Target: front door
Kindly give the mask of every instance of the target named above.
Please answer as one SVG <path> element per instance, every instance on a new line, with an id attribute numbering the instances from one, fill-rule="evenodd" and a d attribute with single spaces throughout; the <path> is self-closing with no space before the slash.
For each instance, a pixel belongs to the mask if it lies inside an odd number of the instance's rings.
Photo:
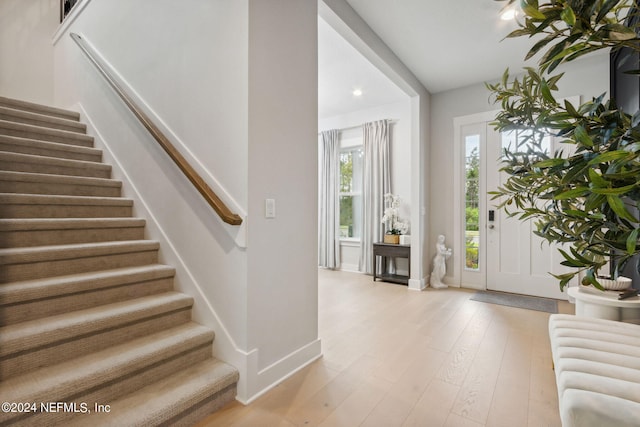
<path id="1" fill-rule="evenodd" d="M 556 248 L 534 234 L 535 226 L 532 221 L 521 221 L 516 217 L 510 217 L 503 211 L 496 208 L 498 200 L 492 200 L 488 192 L 496 190 L 508 177 L 499 171 L 503 148 L 521 142 L 521 135 L 514 132 L 506 134 L 495 131 L 488 122 L 466 123 L 460 130 L 462 148 L 459 152 L 464 153 L 462 173 L 461 198 L 463 202 L 460 243 L 465 255 L 460 257 L 461 285 L 469 287 L 551 298 L 566 299 L 566 294 L 559 290 L 558 280 L 549 274 L 567 271 L 560 263 L 561 257 Z M 549 150 L 554 150 L 550 139 L 544 142 Z"/>
<path id="2" fill-rule="evenodd" d="M 498 200 L 491 200 L 491 196 L 485 193 L 487 198 L 486 230 L 487 254 L 487 289 L 513 293 L 560 299 L 566 299 L 565 294 L 559 290 L 558 281 L 549 272 L 558 273 L 564 268 L 560 265 L 561 257 L 555 245 L 550 245 L 543 239 L 533 233 L 535 229 L 534 220 L 521 221 L 517 217 L 510 217 L 502 210 L 495 209 Z M 513 150 L 522 144 L 522 134 L 517 131 L 506 133 L 499 133 L 487 125 L 487 165 L 486 172 L 487 192 L 494 191 L 507 179 L 507 175 L 499 171 L 503 148 L 509 147 Z M 549 152 L 553 152 L 552 140 L 548 137 L 543 140 L 542 146 Z"/>

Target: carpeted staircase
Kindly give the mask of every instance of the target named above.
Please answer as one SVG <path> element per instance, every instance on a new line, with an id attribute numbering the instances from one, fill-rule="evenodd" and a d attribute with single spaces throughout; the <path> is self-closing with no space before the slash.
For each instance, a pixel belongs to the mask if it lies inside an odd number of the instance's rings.
<path id="1" fill-rule="evenodd" d="M 121 183 L 111 179 L 111 166 L 101 163 L 101 151 L 93 147 L 93 138 L 87 135 L 77 113 L 0 97 L 0 402 L 15 402 L 14 407 L 4 407 L 0 414 L 0 425 L 102 425 L 125 426 L 191 425 L 235 398 L 238 375 L 236 370 L 212 357 L 213 331 L 191 321 L 192 297 L 173 291 L 174 268 L 158 263 L 159 242 L 144 239 L 145 220 L 132 217 L 132 201 L 121 197 Z"/>

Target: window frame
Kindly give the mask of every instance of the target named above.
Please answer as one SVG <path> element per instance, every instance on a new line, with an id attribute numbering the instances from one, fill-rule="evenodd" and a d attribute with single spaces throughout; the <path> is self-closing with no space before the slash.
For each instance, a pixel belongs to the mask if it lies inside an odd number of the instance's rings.
<path id="1" fill-rule="evenodd" d="M 360 179 L 360 186 L 359 191 L 354 191 L 354 182 L 353 175 L 354 171 L 352 169 L 351 186 L 351 191 L 347 192 L 339 191 L 338 195 L 339 203 L 341 203 L 342 197 L 352 197 L 359 196 L 362 201 L 362 179 Z M 362 156 L 364 156 L 364 147 L 361 143 L 357 145 L 351 145 L 340 148 L 340 158 L 345 153 L 350 153 L 353 160 L 353 153 L 358 153 Z M 347 237 L 339 236 L 339 240 L 342 242 L 351 242 L 358 243 L 361 241 L 362 231 L 362 224 L 360 224 L 360 230 L 358 230 L 358 237 Z M 340 178 L 342 178 L 342 161 L 340 161 Z M 360 203 L 359 209 L 362 211 L 362 204 Z M 342 183 L 340 183 L 340 187 L 342 187 Z"/>

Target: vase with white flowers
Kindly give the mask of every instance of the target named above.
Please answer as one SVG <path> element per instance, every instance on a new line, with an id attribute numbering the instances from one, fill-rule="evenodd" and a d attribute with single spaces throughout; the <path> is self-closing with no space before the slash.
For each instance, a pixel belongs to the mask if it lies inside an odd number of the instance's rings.
<path id="1" fill-rule="evenodd" d="M 401 200 L 399 196 L 388 193 L 384 195 L 385 207 L 384 214 L 381 221 L 385 226 L 384 244 L 385 243 L 399 244 L 400 235 L 407 233 L 409 226 L 408 222 L 401 220 L 399 215 L 400 201 Z"/>

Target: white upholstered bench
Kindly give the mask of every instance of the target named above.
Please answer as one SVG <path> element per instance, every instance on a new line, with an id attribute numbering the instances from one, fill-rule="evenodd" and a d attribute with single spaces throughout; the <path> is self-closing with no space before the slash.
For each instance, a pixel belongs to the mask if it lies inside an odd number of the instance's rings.
<path id="1" fill-rule="evenodd" d="M 640 426 L 640 325 L 629 324 L 615 321 L 558 314 L 550 315 L 549 329 L 558 393 L 560 415 L 563 427 L 636 427 Z"/>

